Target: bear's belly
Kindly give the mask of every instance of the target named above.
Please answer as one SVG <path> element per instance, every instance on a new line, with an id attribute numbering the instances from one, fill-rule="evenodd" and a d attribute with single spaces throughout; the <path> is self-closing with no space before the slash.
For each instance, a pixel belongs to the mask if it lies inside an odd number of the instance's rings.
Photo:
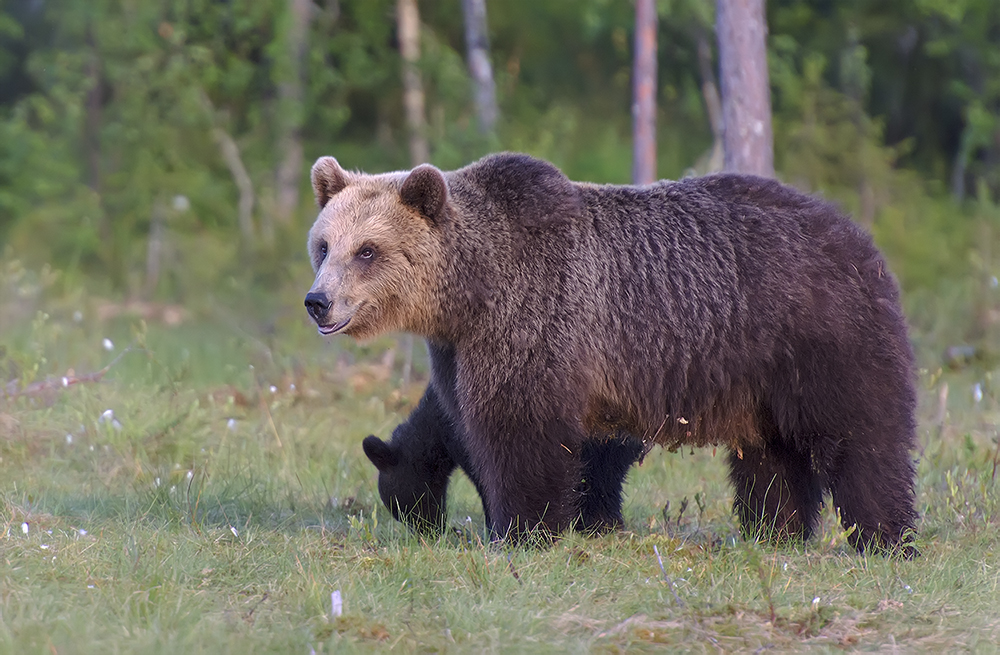
<path id="1" fill-rule="evenodd" d="M 650 416 L 641 416 L 640 410 L 634 406 L 601 396 L 591 396 L 581 423 L 589 436 L 598 437 L 620 432 L 628 433 L 649 444 L 658 444 L 673 451 L 682 446 L 726 445 L 736 450 L 746 447 L 761 447 L 764 441 L 765 419 L 761 410 L 761 404 L 747 389 L 738 388 L 720 395 L 709 405 L 693 413 L 672 413 L 666 408 L 659 412 L 647 412 Z"/>

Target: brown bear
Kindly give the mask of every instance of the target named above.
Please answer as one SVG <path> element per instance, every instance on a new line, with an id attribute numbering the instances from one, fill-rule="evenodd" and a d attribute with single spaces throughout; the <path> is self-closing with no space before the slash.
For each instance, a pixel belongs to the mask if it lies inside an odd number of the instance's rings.
<path id="1" fill-rule="evenodd" d="M 461 468 L 474 484 L 481 498 L 485 498 L 478 475 L 459 435 L 456 419 L 457 413 L 452 400 L 448 410 L 441 398 L 454 399 L 454 348 L 431 343 L 429 349 L 432 368 L 432 379 L 419 403 L 406 421 L 395 428 L 390 443 L 371 435 L 363 440 L 363 448 L 366 455 L 379 471 L 378 486 L 380 497 L 396 519 L 423 533 L 439 534 L 445 528 L 447 487 L 455 468 Z M 578 485 L 579 515 L 574 525 L 580 531 L 590 533 L 602 532 L 623 527 L 622 506 L 622 486 L 629 470 L 645 453 L 644 444 L 632 435 L 603 431 L 585 441 L 581 451 L 582 479 Z M 488 508 L 484 503 L 485 522 L 490 523 Z"/>
<path id="2" fill-rule="evenodd" d="M 586 442 L 609 425 L 663 446 L 721 444 L 728 448 L 736 511 L 745 532 L 806 539 L 814 528 L 827 489 L 856 548 L 913 552 L 907 536 L 915 526 L 913 448 L 915 441 L 913 359 L 896 283 L 868 235 L 831 205 L 769 179 L 737 175 L 717 175 L 638 187 L 573 183 L 551 164 L 520 154 L 497 154 L 450 173 L 425 164 L 411 171 L 374 175 L 346 172 L 332 157 L 318 159 L 311 178 L 321 212 L 309 234 L 308 250 L 317 275 L 305 303 L 321 334 L 344 333 L 360 339 L 392 330 L 410 331 L 453 350 L 454 397 L 444 403 L 478 479 L 495 538 L 517 540 L 533 530 L 545 535 L 565 529 L 579 513 L 582 451 Z"/>

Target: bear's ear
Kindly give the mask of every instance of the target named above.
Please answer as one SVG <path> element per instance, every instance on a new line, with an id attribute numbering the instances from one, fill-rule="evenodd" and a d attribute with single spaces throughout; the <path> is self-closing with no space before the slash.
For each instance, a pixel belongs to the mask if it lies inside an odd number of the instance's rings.
<path id="1" fill-rule="evenodd" d="M 366 455 L 379 471 L 384 471 L 397 465 L 398 463 L 398 457 L 390 445 L 373 435 L 363 439 L 363 449 Z"/>
<path id="2" fill-rule="evenodd" d="M 423 164 L 414 169 L 405 180 L 400 191 L 400 198 L 404 204 L 413 208 L 432 221 L 436 221 L 439 217 L 447 197 L 447 186 L 443 174 L 434 166 L 427 164 Z"/>
<path id="3" fill-rule="evenodd" d="M 348 176 L 334 157 L 325 156 L 318 159 L 313 166 L 311 172 L 311 179 L 317 204 L 321 210 L 332 197 L 348 186 Z"/>

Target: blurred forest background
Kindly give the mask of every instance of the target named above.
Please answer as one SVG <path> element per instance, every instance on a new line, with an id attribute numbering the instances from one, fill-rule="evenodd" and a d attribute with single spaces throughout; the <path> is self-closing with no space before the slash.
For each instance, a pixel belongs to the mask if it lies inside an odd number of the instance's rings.
<path id="1" fill-rule="evenodd" d="M 405 88 L 407 69 L 393 0 L 1 0 L 0 16 L 0 292 L 10 298 L 42 294 L 179 304 L 194 315 L 229 308 L 252 316 L 298 305 L 311 277 L 304 249 L 305 234 L 315 215 L 307 173 L 313 159 L 332 153 L 346 166 L 373 172 L 411 167 Z M 872 231 L 902 281 L 917 337 L 944 330 L 940 343 L 984 342 L 1000 317 L 995 299 L 1000 192 L 1000 4 L 995 0 L 770 0 L 766 5 L 777 177 L 835 200 Z M 430 161 L 442 168 L 455 168 L 497 149 L 519 150 L 551 160 L 576 180 L 628 183 L 631 170 L 631 75 L 635 4 L 624 0 L 509 0 L 488 3 L 488 45 L 499 115 L 491 125 L 477 118 L 461 0 L 419 1 L 419 57 L 414 61 L 424 96 L 424 128 Z M 713 1 L 658 0 L 657 175 L 668 179 L 710 171 L 719 165 L 709 108 L 717 63 Z M 0 327 L 13 321 L 14 305 L 5 302 Z"/>

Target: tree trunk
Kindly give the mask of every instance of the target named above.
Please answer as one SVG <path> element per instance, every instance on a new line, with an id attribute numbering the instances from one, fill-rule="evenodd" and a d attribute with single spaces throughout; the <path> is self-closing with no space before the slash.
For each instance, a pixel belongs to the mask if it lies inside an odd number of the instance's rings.
<path id="1" fill-rule="evenodd" d="M 462 0 L 464 16 L 468 64 L 473 83 L 473 92 L 480 133 L 487 134 L 493 133 L 498 114 L 492 68 L 489 57 L 489 48 L 485 0 Z"/>
<path id="2" fill-rule="evenodd" d="M 242 161 L 238 146 L 231 136 L 222 128 L 214 127 L 212 131 L 215 141 L 239 191 L 238 214 L 238 224 L 243 242 L 248 246 L 254 243 L 253 209 L 255 202 L 255 196 L 252 181 Z"/>
<path id="3" fill-rule="evenodd" d="M 656 180 L 656 137 L 657 51 L 657 20 L 655 0 L 636 0 L 636 11 L 633 84 L 634 92 L 632 109 L 633 119 L 633 184 L 649 184 Z"/>
<path id="4" fill-rule="evenodd" d="M 410 164 L 414 167 L 429 160 L 429 148 L 426 136 L 425 99 L 418 63 L 420 56 L 419 13 L 416 0 L 398 0 L 397 9 L 398 35 L 403 64 L 404 104 L 409 137 Z"/>
<path id="5" fill-rule="evenodd" d="M 767 66 L 765 0 L 717 0 L 717 21 L 724 128 L 725 167 L 727 171 L 773 177 L 774 172 L 769 80 Z"/>
<path id="6" fill-rule="evenodd" d="M 166 210 L 162 198 L 154 201 L 150 222 L 150 227 L 147 245 L 146 275 L 144 293 L 146 300 L 152 300 L 159 282 L 162 259 L 162 255 L 165 235 Z"/>
<path id="7" fill-rule="evenodd" d="M 204 89 L 199 89 L 198 93 L 201 104 L 209 119 L 213 138 L 219 148 L 220 153 L 237 187 L 239 195 L 237 220 L 242 242 L 246 247 L 253 246 L 255 239 L 255 231 L 253 219 L 253 211 L 255 203 L 255 193 L 252 180 L 242 160 L 241 154 L 237 143 L 227 131 L 216 124 L 216 110 Z"/>
<path id="8" fill-rule="evenodd" d="M 704 31 L 699 30 L 697 38 L 697 47 L 700 77 L 702 81 L 702 92 L 713 137 L 713 146 L 707 163 L 705 173 L 711 173 L 722 171 L 724 164 L 724 124 L 721 100 L 719 94 L 714 72 L 711 45 L 707 36 Z"/>
<path id="9" fill-rule="evenodd" d="M 311 0 L 288 0 L 287 24 L 285 32 L 285 65 L 276 67 L 278 76 L 278 99 L 279 147 L 282 158 L 276 174 L 276 210 L 278 220 L 283 224 L 288 224 L 299 204 L 304 158 L 301 131 L 304 117 L 303 62 L 306 51 L 311 9 Z"/>
<path id="10" fill-rule="evenodd" d="M 88 54 L 86 70 L 89 86 L 86 98 L 86 132 L 84 136 L 86 153 L 87 173 L 87 184 L 95 193 L 100 194 L 101 190 L 101 142 L 100 137 L 102 118 L 102 85 L 100 61 L 93 35 L 93 28 L 88 26 L 87 36 Z"/>
<path id="11" fill-rule="evenodd" d="M 429 160 L 429 148 L 426 135 L 425 99 L 421 76 L 418 66 L 420 55 L 420 20 L 416 0 L 397 0 L 397 21 L 400 49 L 403 62 L 403 75 L 404 103 L 409 139 L 410 164 L 414 167 Z M 402 380 L 404 388 L 410 383 L 413 355 L 413 336 L 407 333 L 402 340 L 401 347 L 404 357 Z"/>

